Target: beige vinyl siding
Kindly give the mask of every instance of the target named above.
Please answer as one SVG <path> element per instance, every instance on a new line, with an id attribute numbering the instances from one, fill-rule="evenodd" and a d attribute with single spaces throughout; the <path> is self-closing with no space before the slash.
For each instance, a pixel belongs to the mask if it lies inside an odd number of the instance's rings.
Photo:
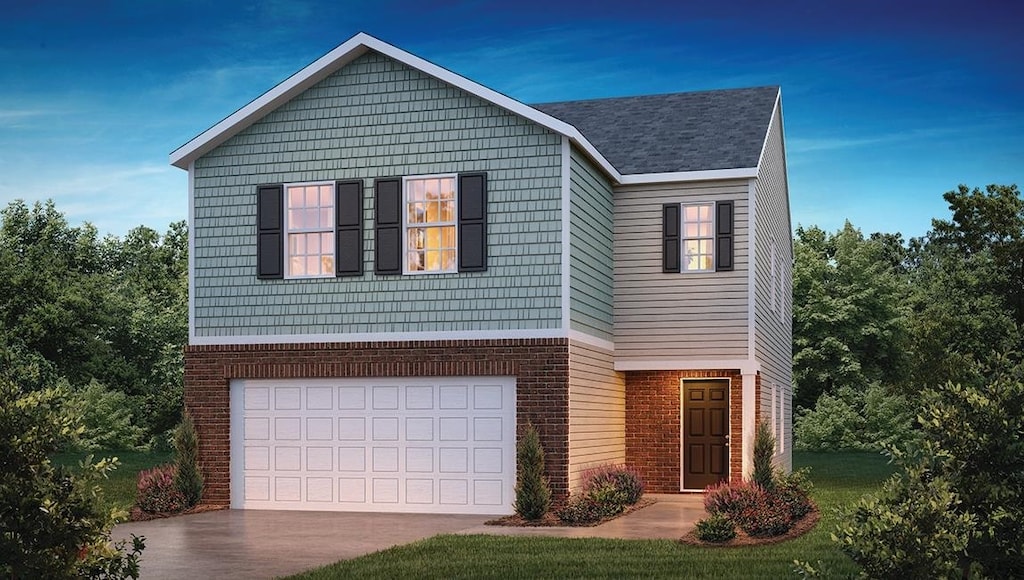
<path id="1" fill-rule="evenodd" d="M 351 333 L 383 333 L 557 329 L 562 325 L 561 267 L 561 137 L 534 123 L 373 51 L 356 59 L 195 161 L 192 230 L 194 242 L 194 334 L 199 337 L 318 335 L 339 336 Z M 486 171 L 488 187 L 487 272 L 379 276 L 374 273 L 374 178 L 458 173 Z M 364 187 L 363 276 L 340 278 L 256 280 L 256 188 L 257 184 L 314 182 L 361 179 Z"/>
<path id="2" fill-rule="evenodd" d="M 572 148 L 571 158 L 570 269 L 570 328 L 609 341 L 613 339 L 613 196 L 611 184 L 576 148 Z"/>
<path id="3" fill-rule="evenodd" d="M 792 246 L 781 110 L 777 108 L 774 113 L 756 183 L 755 273 L 756 313 L 755 340 L 755 357 L 761 368 L 761 415 L 769 419 L 776 417 L 776 436 L 783 435 L 780 460 L 787 469 L 791 469 L 792 431 Z M 771 277 L 773 245 L 776 258 L 775 278 Z"/>
<path id="4" fill-rule="evenodd" d="M 570 341 L 569 352 L 569 466 L 570 488 L 579 486 L 581 472 L 591 467 L 608 464 L 625 465 L 625 374 L 613 370 L 613 352 L 577 341 Z"/>
<path id="5" fill-rule="evenodd" d="M 748 180 L 725 181 L 619 187 L 615 189 L 615 243 L 614 332 L 616 361 L 743 359 L 748 358 Z M 662 273 L 662 205 L 668 203 L 711 202 L 732 200 L 735 204 L 735 269 L 730 272 Z"/>

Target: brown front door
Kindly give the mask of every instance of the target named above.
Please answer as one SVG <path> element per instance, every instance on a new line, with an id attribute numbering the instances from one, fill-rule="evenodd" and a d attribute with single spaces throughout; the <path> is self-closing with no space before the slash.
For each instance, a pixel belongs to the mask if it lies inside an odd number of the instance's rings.
<path id="1" fill-rule="evenodd" d="M 728 478 L 729 407 L 728 402 L 729 379 L 717 380 L 684 380 L 682 386 L 682 490 L 699 490 Z"/>

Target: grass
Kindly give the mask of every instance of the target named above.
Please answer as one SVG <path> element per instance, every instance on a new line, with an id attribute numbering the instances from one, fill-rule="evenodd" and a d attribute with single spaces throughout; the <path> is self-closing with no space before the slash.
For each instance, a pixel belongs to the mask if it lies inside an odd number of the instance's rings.
<path id="1" fill-rule="evenodd" d="M 104 457 L 116 457 L 120 460 L 117 469 L 109 474 L 108 478 L 100 483 L 102 504 L 106 509 L 114 508 L 122 511 L 126 514 L 135 502 L 137 472 L 172 461 L 172 451 L 97 451 L 95 452 L 66 452 L 55 455 L 52 459 L 55 463 L 75 468 L 87 455 L 93 454 L 95 461 Z"/>
<path id="2" fill-rule="evenodd" d="M 793 561 L 799 559 L 820 565 L 825 577 L 848 577 L 858 572 L 855 566 L 829 539 L 837 520 L 836 508 L 850 504 L 865 493 L 875 490 L 892 471 L 885 458 L 875 453 L 794 453 L 795 467 L 811 466 L 811 478 L 815 485 L 813 495 L 822 511 L 822 519 L 814 530 L 795 540 L 773 545 L 739 548 L 699 548 L 666 540 L 656 541 L 443 535 L 324 567 L 293 577 L 297 579 L 316 580 L 339 578 L 390 578 L 405 577 L 428 578 L 503 578 L 514 577 L 547 578 L 581 577 L 592 578 L 657 577 L 712 578 L 772 578 L 793 577 Z"/>

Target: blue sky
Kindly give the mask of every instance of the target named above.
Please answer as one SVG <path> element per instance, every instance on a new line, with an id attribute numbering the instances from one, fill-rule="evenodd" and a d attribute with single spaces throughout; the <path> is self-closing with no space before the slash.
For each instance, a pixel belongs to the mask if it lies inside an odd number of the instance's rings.
<path id="1" fill-rule="evenodd" d="M 0 25 L 0 203 L 54 199 L 73 225 L 90 220 L 101 232 L 121 235 L 140 223 L 163 231 L 169 222 L 186 218 L 186 173 L 168 165 L 168 153 L 361 30 L 526 103 L 777 84 L 783 88 L 793 224 L 816 225 L 835 231 L 846 218 L 865 232 L 901 232 L 907 237 L 926 233 L 932 217 L 949 217 L 940 194 L 962 183 L 977 187 L 990 183 L 1024 183 L 1024 9 L 1012 1 L 705 2 L 512 1 L 350 0 L 318 3 L 300 0 L 224 1 L 76 0 L 8 3 Z"/>

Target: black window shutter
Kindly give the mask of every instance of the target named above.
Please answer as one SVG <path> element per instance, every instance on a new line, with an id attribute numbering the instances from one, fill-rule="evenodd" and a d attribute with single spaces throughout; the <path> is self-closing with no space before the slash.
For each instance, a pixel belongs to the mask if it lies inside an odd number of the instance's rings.
<path id="1" fill-rule="evenodd" d="M 487 271 L 487 249 L 486 245 L 487 225 L 487 186 L 485 173 L 467 173 L 458 175 L 458 271 L 463 272 Z"/>
<path id="2" fill-rule="evenodd" d="M 662 242 L 663 246 L 663 273 L 679 273 L 681 269 L 680 254 L 681 248 L 680 231 L 681 227 L 680 220 L 680 204 L 663 204 Z"/>
<path id="3" fill-rule="evenodd" d="M 402 274 L 401 257 L 402 253 L 401 186 L 401 178 L 375 179 L 375 274 Z"/>
<path id="4" fill-rule="evenodd" d="M 283 185 L 261 185 L 257 187 L 257 279 L 283 279 L 284 250 L 283 229 Z"/>
<path id="5" fill-rule="evenodd" d="M 721 201 L 716 203 L 716 246 L 715 250 L 716 262 L 716 271 L 733 271 L 734 263 L 734 201 Z"/>
<path id="6" fill-rule="evenodd" d="M 358 276 L 363 274 L 362 239 L 363 215 L 363 184 L 361 180 L 354 181 L 340 181 L 336 183 L 335 207 L 336 211 L 335 254 L 336 276 Z"/>

